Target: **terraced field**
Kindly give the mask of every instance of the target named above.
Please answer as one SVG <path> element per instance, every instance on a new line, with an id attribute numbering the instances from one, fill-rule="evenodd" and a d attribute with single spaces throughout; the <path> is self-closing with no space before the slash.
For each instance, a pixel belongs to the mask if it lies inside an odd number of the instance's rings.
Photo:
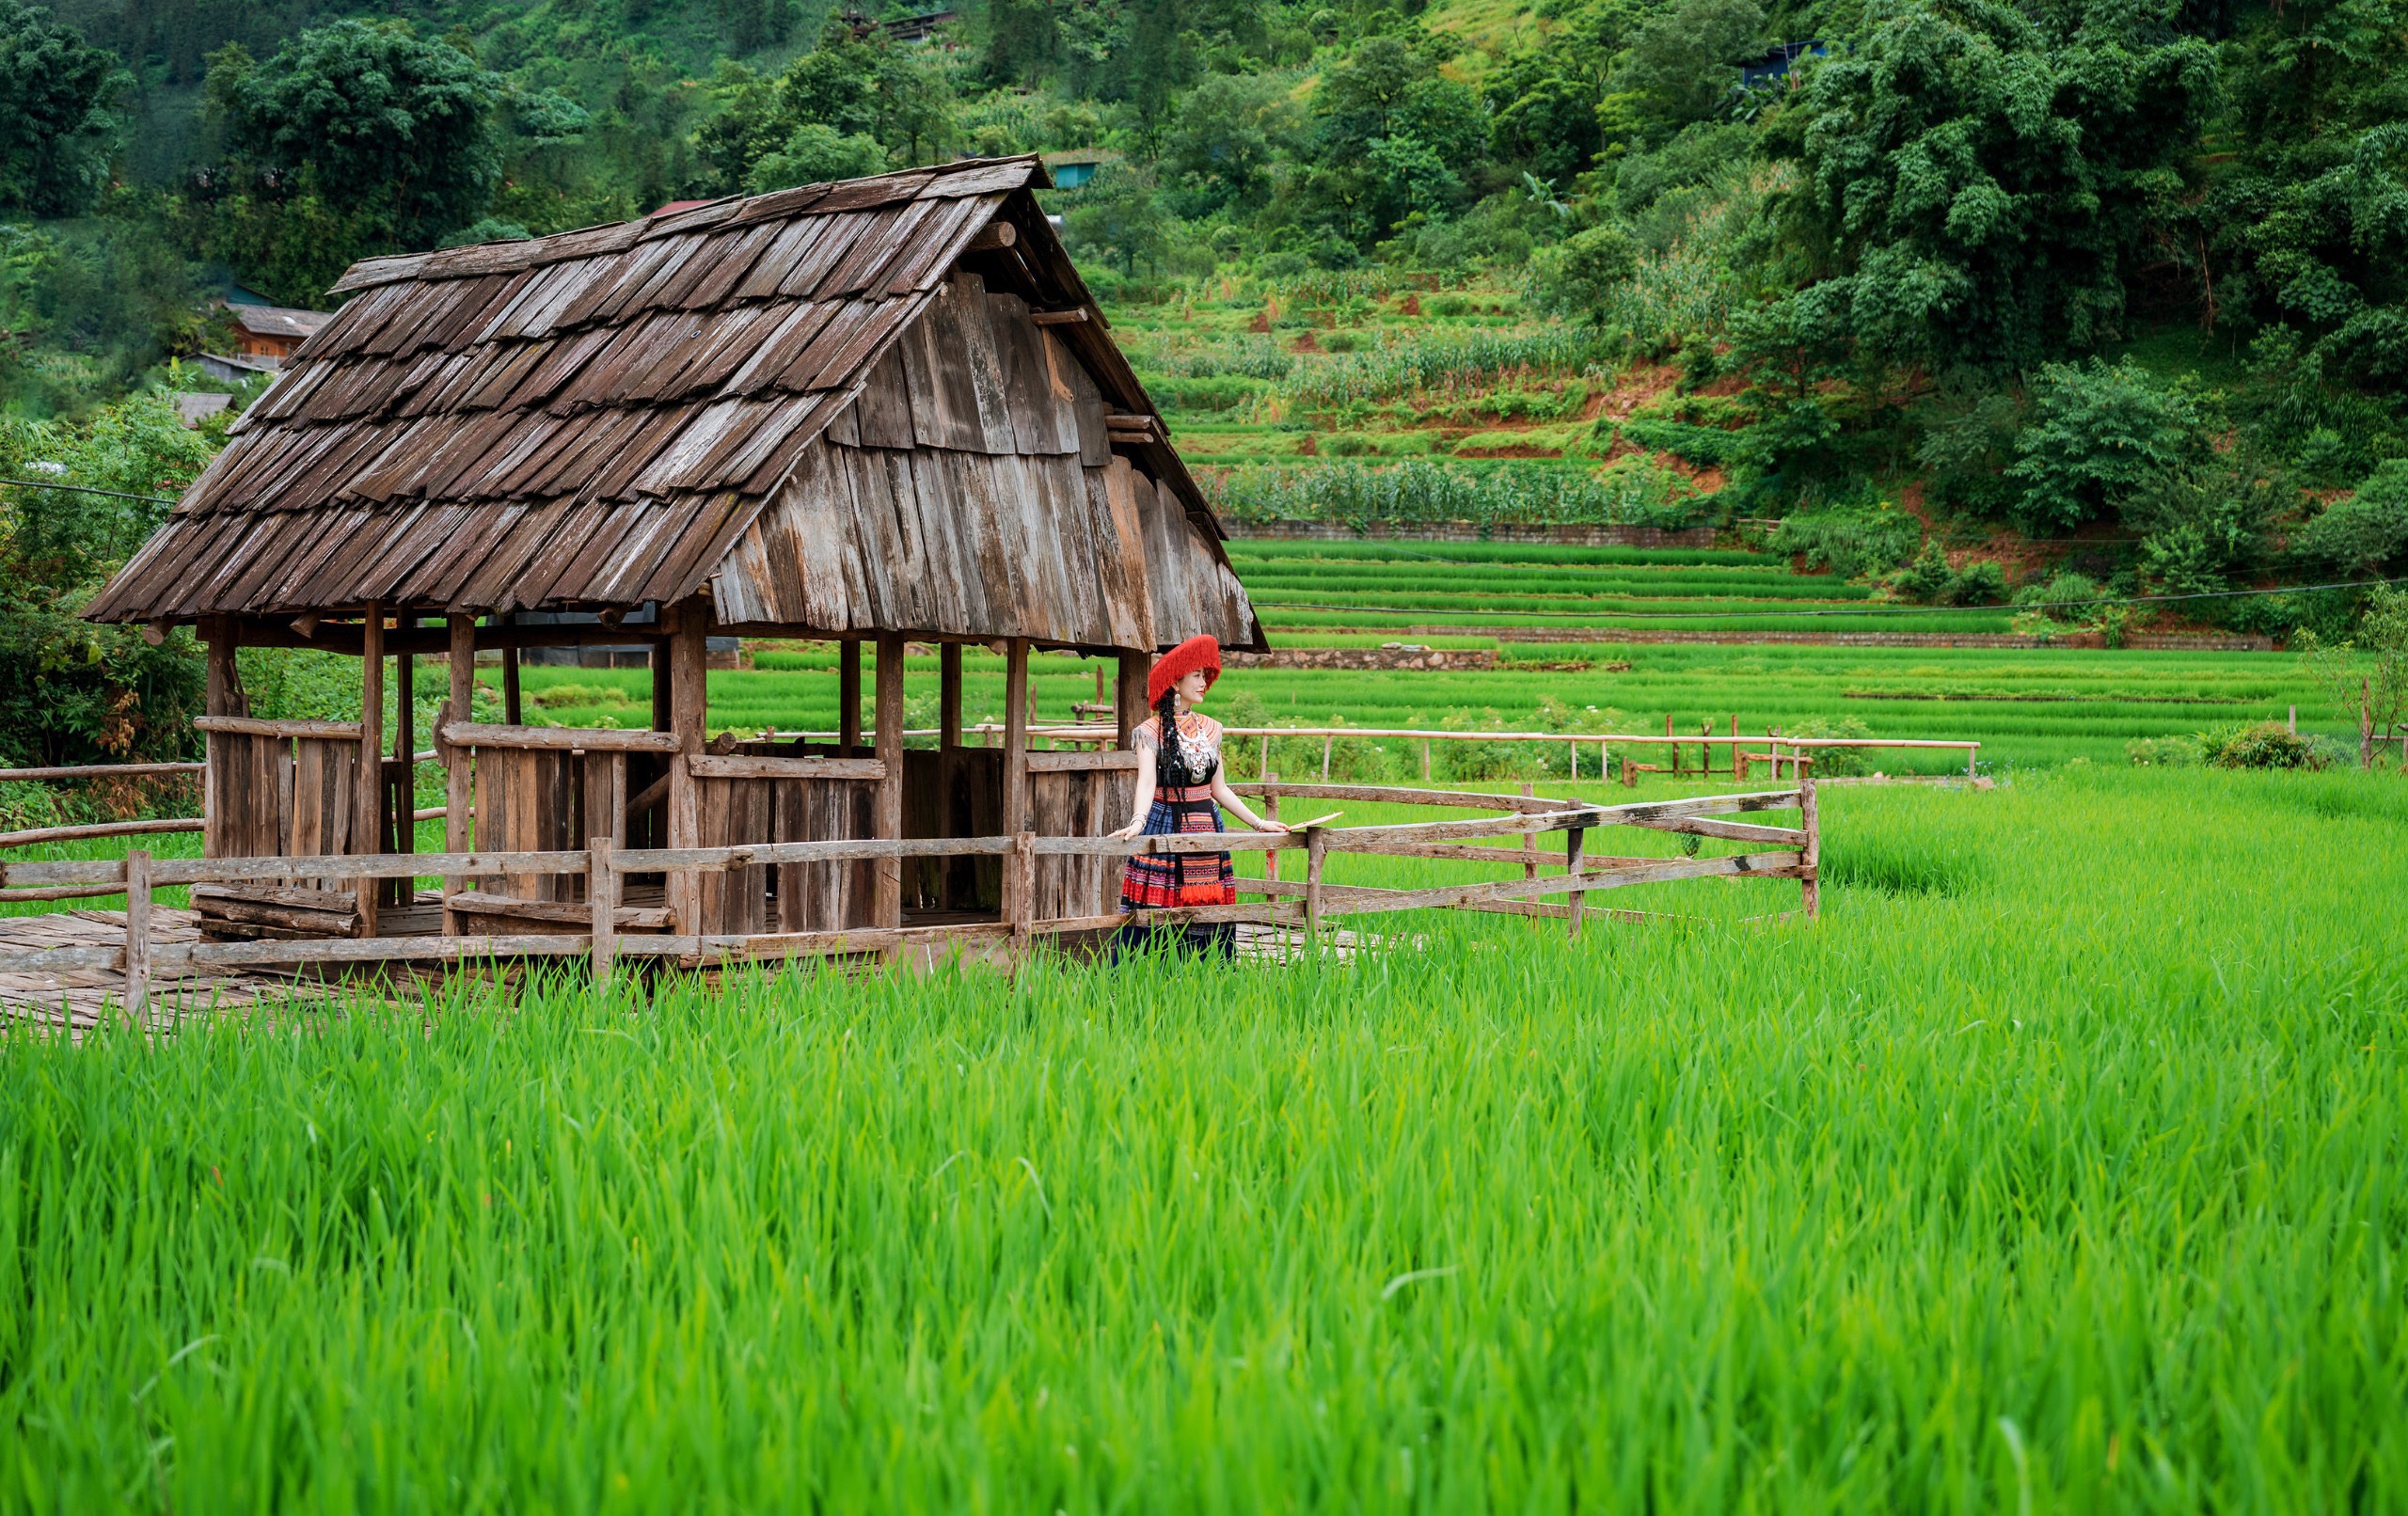
<path id="1" fill-rule="evenodd" d="M 1812 632 L 2006 632 L 2011 613 L 2003 608 L 1961 608 L 1875 605 L 1873 590 L 1825 575 L 1797 574 L 1786 561 L 1741 551 L 1556 546 L 1465 543 L 1390 544 L 1243 540 L 1229 543 L 1230 559 L 1272 633 L 1311 634 L 1333 628 L 1403 628 L 1422 625 L 1596 627 Z"/>

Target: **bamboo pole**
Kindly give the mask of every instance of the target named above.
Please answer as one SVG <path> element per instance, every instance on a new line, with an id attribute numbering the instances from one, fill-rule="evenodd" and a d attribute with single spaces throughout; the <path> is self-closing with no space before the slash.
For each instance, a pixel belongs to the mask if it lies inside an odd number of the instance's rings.
<path id="1" fill-rule="evenodd" d="M 370 602 L 363 620 L 362 702 L 359 757 L 356 782 L 352 852 L 381 853 L 384 791 L 382 777 L 383 744 L 384 610 L 381 603 Z M 360 937 L 378 936 L 378 903 L 382 886 L 376 878 L 362 876 L 355 884 Z"/>
<path id="2" fill-rule="evenodd" d="M 593 984 L 598 988 L 608 987 L 613 975 L 617 945 L 616 909 L 621 897 L 612 838 L 605 834 L 591 838 L 588 886 Z"/>
<path id="3" fill-rule="evenodd" d="M 151 855 L 145 849 L 132 849 L 125 860 L 125 889 L 126 892 L 123 1006 L 129 1018 L 138 1025 L 148 1014 L 150 972 Z"/>

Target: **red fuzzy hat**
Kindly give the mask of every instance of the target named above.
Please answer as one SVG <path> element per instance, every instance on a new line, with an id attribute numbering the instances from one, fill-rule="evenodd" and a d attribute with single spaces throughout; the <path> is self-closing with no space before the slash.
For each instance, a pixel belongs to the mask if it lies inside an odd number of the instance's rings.
<path id="1" fill-rule="evenodd" d="M 1164 694 L 1176 681 L 1194 671 L 1202 670 L 1207 672 L 1207 687 L 1216 681 L 1221 671 L 1220 649 L 1214 639 L 1208 635 L 1198 635 L 1183 641 L 1159 659 L 1150 672 L 1148 686 L 1149 705 L 1158 705 Z"/>

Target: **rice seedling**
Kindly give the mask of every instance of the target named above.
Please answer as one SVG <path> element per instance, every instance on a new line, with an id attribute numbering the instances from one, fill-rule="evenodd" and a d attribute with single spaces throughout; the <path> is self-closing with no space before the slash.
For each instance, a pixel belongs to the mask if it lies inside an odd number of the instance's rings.
<path id="1" fill-rule="evenodd" d="M 1590 929 L 1499 918 L 1409 921 L 1385 951 L 1286 965 L 1039 964 L 1018 977 L 742 975 L 594 996 L 572 976 L 187 1029 L 166 1040 L 0 1037 L 0 1460 L 25 1507 L 708 1509 L 804 1505 L 1018 1508 L 2394 1508 L 2408 1499 L 2402 1024 L 2408 975 L 2379 902 L 2408 891 L 2408 797 L 2388 778 L 2114 770 L 2024 781 L 1988 794 L 1849 790 L 1826 796 L 1826 915 L 1819 926 L 1735 927 L 1742 885 L 1663 904 L 1709 920 Z"/>

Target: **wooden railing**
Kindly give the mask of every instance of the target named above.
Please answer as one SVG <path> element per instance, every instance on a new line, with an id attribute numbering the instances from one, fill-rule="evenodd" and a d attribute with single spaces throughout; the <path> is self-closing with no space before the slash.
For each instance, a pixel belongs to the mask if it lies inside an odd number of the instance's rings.
<path id="1" fill-rule="evenodd" d="M 1019 958 L 1036 938 L 1119 927 L 1230 922 L 1300 926 L 1315 948 L 1325 919 L 1439 908 L 1561 916 L 1577 934 L 1589 892 L 1637 884 L 1731 876 L 1798 879 L 1805 914 L 1816 914 L 1819 834 L 1814 785 L 1809 779 L 1791 788 L 1610 806 L 1504 796 L 1361 786 L 1269 783 L 1236 786 L 1267 797 L 1504 808 L 1512 813 L 1441 821 L 1351 827 L 1309 826 L 1295 833 L 1231 832 L 1119 838 L 1017 835 L 961 838 L 839 840 L 688 848 L 619 848 L 603 836 L 582 850 L 161 860 L 136 849 L 125 859 L 11 862 L 0 866 L 0 884 L 47 889 L 104 887 L 128 898 L 122 947 L 64 947 L 0 955 L 0 974 L 108 969 L 125 974 L 124 1007 L 136 1014 L 146 1007 L 153 977 L 164 971 L 521 957 L 589 957 L 596 981 L 609 981 L 620 957 L 646 956 L 698 967 L 833 955 L 895 955 L 911 948 L 1002 941 Z M 763 865 L 957 856 L 1001 856 L 1022 883 L 1006 896 L 1017 904 L 996 922 L 736 936 L 618 931 L 619 883 L 626 875 L 731 870 Z M 437 936 L 230 942 L 154 942 L 150 927 L 152 898 L 161 887 L 501 874 L 587 875 L 592 930 L 580 935 Z M 1224 851 L 1274 853 L 1301 847 L 1308 859 L 1304 880 L 1242 877 L 1238 889 L 1264 901 L 1050 920 L 1033 920 L 1035 859 L 1050 855 L 1128 856 Z M 1332 853 L 1524 864 L 1522 877 L 1407 890 L 1331 884 L 1323 876 Z M 1767 849 L 1714 857 L 1589 857 L 1590 831 L 1620 826 L 1750 844 Z M 1565 835 L 1561 875 L 1539 875 L 1530 850 L 1476 846 L 1479 837 Z M 1716 818 L 1780 808 L 1800 811 L 1795 829 Z M 1530 897 L 1566 895 L 1560 907 Z"/>

